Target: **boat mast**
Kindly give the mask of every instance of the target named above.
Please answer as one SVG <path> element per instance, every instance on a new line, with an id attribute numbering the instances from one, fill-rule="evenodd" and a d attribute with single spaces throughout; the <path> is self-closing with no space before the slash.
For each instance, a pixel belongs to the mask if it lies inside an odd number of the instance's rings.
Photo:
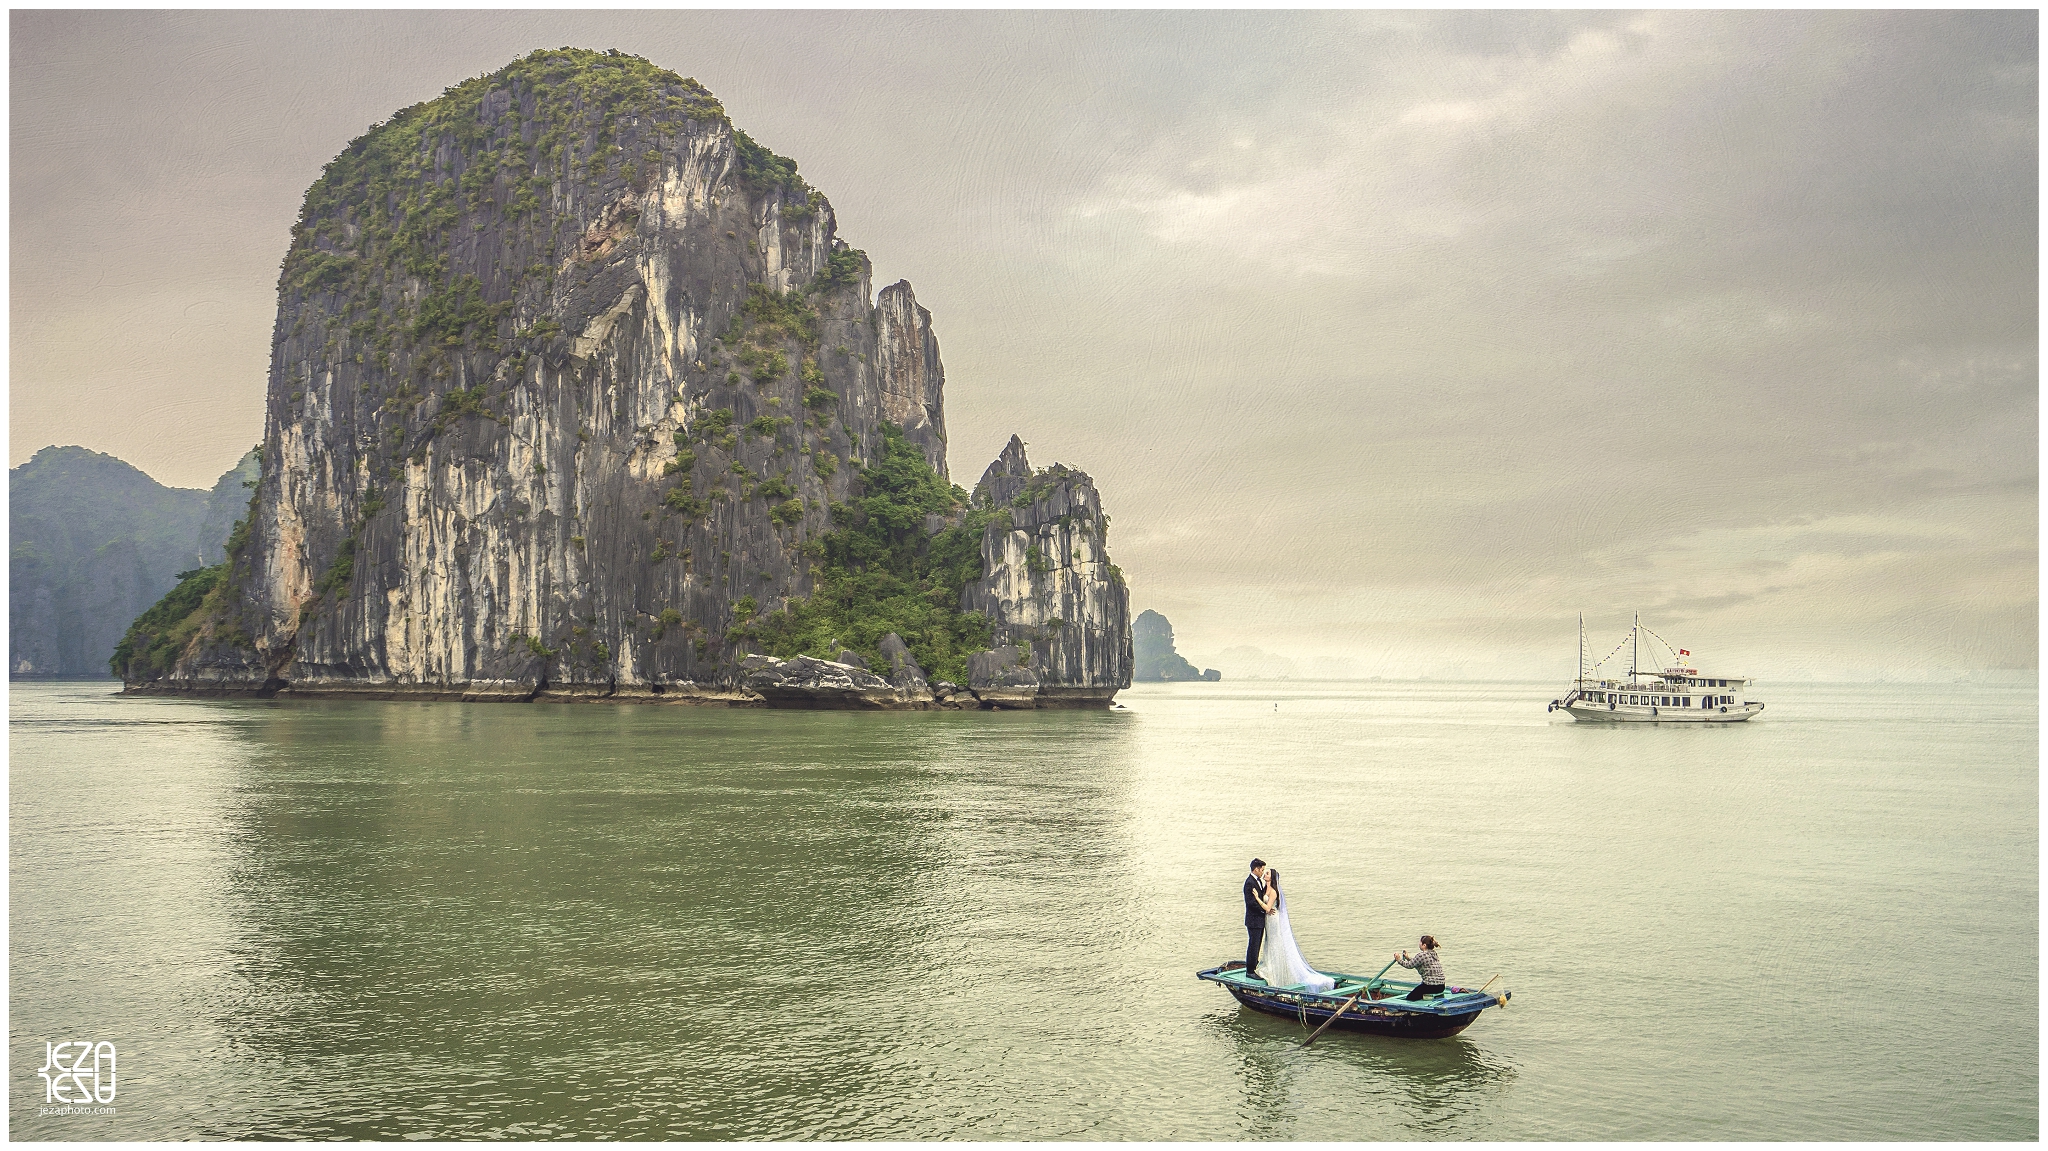
<path id="1" fill-rule="evenodd" d="M 1585 629 L 1582 611 L 1579 616 L 1579 645 L 1578 668 L 1578 682 L 1582 683 L 1586 680 L 1585 647 Z"/>
<path id="2" fill-rule="evenodd" d="M 1638 678 L 1640 618 L 1640 612 L 1636 611 L 1634 615 L 1631 637 L 1632 650 L 1630 676 L 1632 683 Z"/>

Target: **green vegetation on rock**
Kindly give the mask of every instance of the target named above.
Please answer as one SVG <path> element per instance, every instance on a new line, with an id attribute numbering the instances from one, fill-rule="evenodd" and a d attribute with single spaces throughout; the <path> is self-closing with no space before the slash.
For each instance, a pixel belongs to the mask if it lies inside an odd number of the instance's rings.
<path id="1" fill-rule="evenodd" d="M 567 48 L 539 51 L 401 111 L 349 143 L 308 191 L 280 274 L 281 316 L 301 307 L 287 334 L 318 324 L 307 344 L 315 361 L 376 367 L 360 390 L 403 424 L 432 390 L 425 381 L 471 385 L 426 428 L 390 428 L 377 450 L 424 459 L 425 443 L 465 417 L 500 418 L 482 404 L 482 384 L 495 378 L 517 381 L 562 332 L 557 317 L 532 315 L 559 270 L 597 257 L 633 234 L 637 215 L 629 204 L 596 231 L 579 231 L 556 207 L 579 196 L 609 199 L 621 183 L 642 191 L 705 125 L 731 128 L 722 106 L 697 82 L 623 53 Z M 796 166 L 732 128 L 738 160 L 734 179 L 757 194 L 776 188 L 802 213 L 814 211 L 818 196 L 798 177 Z M 450 266 L 451 253 L 473 241 L 501 247 L 497 271 L 475 275 Z M 770 349 L 748 366 L 758 381 L 780 378 L 788 363 Z M 299 368 L 309 384 L 318 366 Z"/>
<path id="2" fill-rule="evenodd" d="M 1027 480 L 1025 486 L 1010 500 L 1010 506 L 1019 509 L 1027 508 L 1048 495 L 1073 472 L 1064 465 L 1056 463 L 1037 471 Z"/>
<path id="3" fill-rule="evenodd" d="M 200 630 L 211 623 L 214 642 L 249 649 L 252 643 L 226 605 L 230 579 L 247 552 L 259 496 L 253 492 L 247 497 L 245 516 L 233 524 L 224 546 L 223 562 L 178 573 L 176 586 L 130 624 L 108 662 L 112 675 L 129 680 L 156 679 L 169 672 Z M 254 488 L 261 482 L 261 445 L 256 446 L 216 487 L 219 496 L 232 476 L 241 487 Z M 382 506 L 373 493 L 368 512 Z M 353 537 L 347 551 L 353 552 Z"/>
<path id="4" fill-rule="evenodd" d="M 663 133 L 677 133 L 687 120 L 728 123 L 722 106 L 697 82 L 624 53 L 564 48 L 537 51 L 495 72 L 451 86 L 439 98 L 406 108 L 353 141 L 327 166 L 307 194 L 282 282 L 305 292 L 328 290 L 394 268 L 425 277 L 436 271 L 443 257 L 442 235 L 501 191 L 511 191 L 510 212 L 517 215 L 522 198 L 537 205 L 579 150 L 605 166 L 618 159 L 617 128 L 622 121 L 647 120 Z M 741 148 L 743 180 L 800 185 L 794 164 L 734 132 Z M 530 116 L 536 139 L 501 138 L 482 106 L 487 95 L 508 90 L 532 107 L 513 106 L 514 124 Z M 478 155 L 460 174 L 442 169 L 435 158 L 442 142 Z"/>
<path id="5" fill-rule="evenodd" d="M 170 669 L 202 622 L 202 606 L 227 575 L 228 563 L 181 572 L 176 587 L 134 621 L 108 661 L 113 674 L 131 679 L 155 678 Z"/>
<path id="6" fill-rule="evenodd" d="M 991 631 L 987 617 L 960 609 L 963 587 L 982 576 L 981 543 L 987 522 L 1008 512 L 971 509 L 965 491 L 944 481 L 896 425 L 884 423 L 882 448 L 874 466 L 860 469 L 862 496 L 850 503 L 831 506 L 833 529 L 812 542 L 814 594 L 736 631 L 771 655 L 785 657 L 806 654 L 831 660 L 842 649 L 852 649 L 880 668 L 879 640 L 892 631 L 898 633 L 930 677 L 965 683 L 967 654 L 989 647 Z M 936 535 L 926 536 L 924 518 L 932 514 L 958 519 Z"/>
<path id="7" fill-rule="evenodd" d="M 832 253 L 828 258 L 825 268 L 819 273 L 818 284 L 820 288 L 835 286 L 849 286 L 857 284 L 865 265 L 865 252 L 859 249 L 843 248 Z"/>
<path id="8" fill-rule="evenodd" d="M 791 202 L 809 205 L 811 189 L 799 177 L 797 163 L 758 144 L 742 130 L 735 127 L 733 133 L 739 164 L 740 183 L 750 191 L 761 194 L 779 188 Z"/>

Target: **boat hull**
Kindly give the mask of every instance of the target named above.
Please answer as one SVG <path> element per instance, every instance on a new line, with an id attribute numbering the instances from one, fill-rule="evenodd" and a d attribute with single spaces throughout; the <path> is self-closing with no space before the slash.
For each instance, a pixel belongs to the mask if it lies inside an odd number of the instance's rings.
<path id="1" fill-rule="evenodd" d="M 1576 720 L 1601 723 L 1662 723 L 1673 724 L 1740 723 L 1753 718 L 1765 710 L 1762 703 L 1729 705 L 1724 708 L 1692 709 L 1575 701 L 1562 708 Z"/>
<path id="2" fill-rule="evenodd" d="M 1439 1039 L 1458 1035 L 1480 1016 L 1481 1008 L 1454 1015 L 1424 1014 L 1394 1009 L 1363 1000 L 1340 1015 L 1337 1008 L 1311 1004 L 1288 1004 L 1231 985 L 1229 990 L 1239 1003 L 1254 1010 L 1302 1022 L 1311 1029 L 1319 1027 L 1333 1016 L 1338 1015 L 1332 1029 L 1409 1039 Z"/>
<path id="3" fill-rule="evenodd" d="M 1245 975 L 1242 962 L 1235 962 L 1196 973 L 1198 978 L 1223 985 L 1241 1005 L 1270 1015 L 1295 1020 L 1312 1029 L 1334 1019 L 1330 1029 L 1408 1039 L 1441 1039 L 1463 1032 L 1486 1008 L 1505 1005 L 1512 994 L 1504 989 L 1496 994 L 1459 988 L 1418 1001 L 1404 998 L 1416 984 L 1328 972 L 1336 982 L 1332 991 L 1319 993 L 1293 987 L 1276 987 Z M 1370 985 L 1371 998 L 1353 996 Z"/>

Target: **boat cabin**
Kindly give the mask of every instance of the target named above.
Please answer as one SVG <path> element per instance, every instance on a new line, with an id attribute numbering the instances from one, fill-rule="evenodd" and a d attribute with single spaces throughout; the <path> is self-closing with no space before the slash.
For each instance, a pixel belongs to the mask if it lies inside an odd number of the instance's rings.
<path id="1" fill-rule="evenodd" d="M 1624 646 L 1631 648 L 1627 678 L 1602 678 L 1596 672 L 1603 660 L 1587 665 L 1583 618 L 1580 629 L 1579 676 L 1562 698 L 1551 701 L 1550 710 L 1565 709 L 1574 719 L 1633 722 L 1742 722 L 1765 710 L 1761 702 L 1743 699 L 1739 693 L 1752 684 L 1747 676 L 1706 673 L 1689 663 L 1690 650 L 1673 647 L 1651 632 L 1649 636 L 1667 647 L 1674 662 L 1654 671 L 1641 668 L 1638 659 L 1643 628 L 1638 617 Z M 1619 655 L 1620 646 L 1610 656 Z"/>
<path id="2" fill-rule="evenodd" d="M 1719 707 L 1741 702 L 1736 695 L 1726 693 L 1742 690 L 1752 681 L 1747 676 L 1704 676 L 1695 668 L 1666 668 L 1661 672 L 1647 673 L 1652 683 L 1615 679 L 1578 681 L 1575 686 L 1578 697 L 1591 703 L 1682 708 Z"/>

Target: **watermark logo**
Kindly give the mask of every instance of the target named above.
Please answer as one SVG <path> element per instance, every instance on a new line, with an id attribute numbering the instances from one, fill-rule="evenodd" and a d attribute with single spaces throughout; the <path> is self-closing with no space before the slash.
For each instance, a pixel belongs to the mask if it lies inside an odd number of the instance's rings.
<path id="1" fill-rule="evenodd" d="M 45 1063 L 38 1073 L 45 1082 L 45 1113 L 70 1113 L 70 1107 L 112 1104 L 117 1092 L 117 1053 L 115 1044 L 105 1041 L 66 1041 L 46 1044 Z M 105 1108 L 91 1113 L 110 1113 L 112 1108 Z M 49 1105 L 57 1105 L 60 1109 L 53 1112 Z"/>

